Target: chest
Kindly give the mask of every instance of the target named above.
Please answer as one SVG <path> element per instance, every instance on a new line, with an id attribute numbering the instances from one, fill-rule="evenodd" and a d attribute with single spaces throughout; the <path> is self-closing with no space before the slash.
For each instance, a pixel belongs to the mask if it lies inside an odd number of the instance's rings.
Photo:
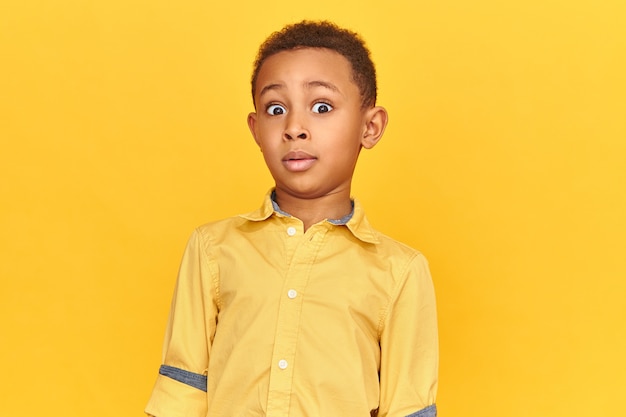
<path id="1" fill-rule="evenodd" d="M 326 333 L 334 328 L 339 332 L 346 328 L 358 327 L 372 337 L 377 337 L 379 324 L 385 312 L 393 287 L 392 267 L 390 261 L 379 255 L 374 245 L 363 244 L 351 235 L 324 230 L 300 235 L 281 234 L 280 229 L 263 234 L 257 233 L 241 237 L 222 246 L 218 255 L 220 306 L 219 321 L 244 320 L 272 323 L 278 317 L 295 317 L 308 329 L 323 328 Z"/>

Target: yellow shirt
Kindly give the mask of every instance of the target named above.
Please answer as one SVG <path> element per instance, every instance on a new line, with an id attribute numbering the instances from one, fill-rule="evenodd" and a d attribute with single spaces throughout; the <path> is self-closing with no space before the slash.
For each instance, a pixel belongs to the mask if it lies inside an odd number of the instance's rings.
<path id="1" fill-rule="evenodd" d="M 187 246 L 180 269 L 164 343 L 164 360 L 145 413 L 159 417 L 236 417 L 240 416 L 295 417 L 406 417 L 436 417 L 435 399 L 437 388 L 438 350 L 435 297 L 427 262 L 420 253 L 377 232 L 369 224 L 357 200 L 352 215 L 344 225 L 339 221 L 324 221 L 312 226 L 304 233 L 302 221 L 274 209 L 269 193 L 261 208 L 249 214 L 207 224 L 196 229 Z"/>

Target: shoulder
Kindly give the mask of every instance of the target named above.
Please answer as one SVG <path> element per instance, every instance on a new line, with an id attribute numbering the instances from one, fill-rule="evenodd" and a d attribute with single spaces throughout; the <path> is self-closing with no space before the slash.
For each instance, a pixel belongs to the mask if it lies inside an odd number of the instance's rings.
<path id="1" fill-rule="evenodd" d="M 399 291 L 409 283 L 416 284 L 419 286 L 430 285 L 431 278 L 428 261 L 422 252 L 379 231 L 375 231 L 375 235 L 377 242 L 374 246 L 373 244 L 379 269 L 384 270 L 389 288 L 390 294 L 393 294 L 392 299 L 397 295 Z"/>
<path id="2" fill-rule="evenodd" d="M 409 262 L 417 259 L 421 262 L 427 262 L 422 252 L 410 246 L 376 230 L 375 233 L 378 241 L 377 248 L 380 253 L 385 256 L 392 257 Z"/>
<path id="3" fill-rule="evenodd" d="M 199 226 L 195 229 L 194 234 L 205 243 L 212 246 L 224 244 L 229 242 L 235 245 L 238 241 L 258 238 L 263 235 L 267 227 L 271 227 L 272 222 L 264 218 L 257 218 L 250 219 L 246 213 L 208 222 Z"/>
<path id="4" fill-rule="evenodd" d="M 209 243 L 216 244 L 240 230 L 247 221 L 239 216 L 233 216 L 231 217 L 225 218 L 208 222 L 196 227 L 192 234 L 194 236 L 198 239 L 208 244 Z"/>
<path id="5" fill-rule="evenodd" d="M 395 276 L 402 275 L 408 268 L 418 266 L 419 269 L 429 268 L 426 259 L 420 251 L 381 232 L 370 224 L 358 199 L 354 199 L 354 215 L 346 225 L 358 239 L 365 243 L 363 244 L 369 247 L 369 252 L 374 255 L 388 267 L 390 272 Z"/>
<path id="6" fill-rule="evenodd" d="M 195 229 L 196 232 L 201 234 L 208 233 L 215 233 L 220 231 L 227 230 L 235 229 L 239 227 L 248 221 L 240 216 L 232 216 L 226 218 L 210 221 L 200 225 Z"/>

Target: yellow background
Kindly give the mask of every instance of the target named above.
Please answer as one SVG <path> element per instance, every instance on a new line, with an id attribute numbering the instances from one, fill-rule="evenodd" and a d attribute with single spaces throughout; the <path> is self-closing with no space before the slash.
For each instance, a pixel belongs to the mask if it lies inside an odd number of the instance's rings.
<path id="1" fill-rule="evenodd" d="M 145 0 L 2 0 L 0 7 L 0 365 L 0 416 L 141 416 L 160 363 L 161 343 L 179 259 L 191 229 L 200 223 L 257 208 L 271 181 L 244 122 L 251 105 L 248 80 L 257 45 L 272 31 L 301 18 L 328 18 L 362 33 L 371 48 L 379 71 L 380 101 L 390 111 L 390 125 L 380 145 L 362 155 L 353 190 L 366 206 L 371 222 L 381 230 L 423 251 L 431 262 L 439 303 L 441 348 L 440 416 L 626 416 L 626 4 L 623 0 L 317 1 L 298 4 L 277 1 Z"/>

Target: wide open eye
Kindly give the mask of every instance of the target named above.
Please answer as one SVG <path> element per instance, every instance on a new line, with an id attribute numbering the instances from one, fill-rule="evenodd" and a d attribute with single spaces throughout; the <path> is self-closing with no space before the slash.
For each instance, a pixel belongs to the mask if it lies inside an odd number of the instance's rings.
<path id="1" fill-rule="evenodd" d="M 268 106 L 266 112 L 270 115 L 274 116 L 275 115 L 281 115 L 286 113 L 286 109 L 282 106 L 277 104 L 273 104 L 273 105 Z"/>
<path id="2" fill-rule="evenodd" d="M 329 112 L 334 109 L 329 104 L 322 102 L 318 102 L 320 103 L 315 103 L 312 108 L 313 113 L 325 113 Z"/>

